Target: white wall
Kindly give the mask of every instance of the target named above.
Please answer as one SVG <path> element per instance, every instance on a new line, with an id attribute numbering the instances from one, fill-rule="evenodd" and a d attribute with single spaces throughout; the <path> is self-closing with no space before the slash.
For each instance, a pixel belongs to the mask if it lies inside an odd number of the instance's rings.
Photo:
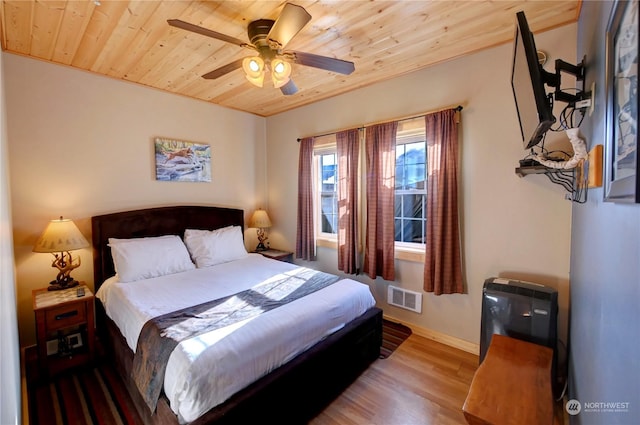
<path id="1" fill-rule="evenodd" d="M 295 249 L 298 148 L 297 138 L 403 117 L 463 104 L 461 129 L 462 163 L 462 215 L 466 294 L 438 296 L 426 294 L 421 315 L 389 306 L 385 301 L 388 283 L 379 278 L 375 282 L 361 275 L 355 278 L 370 284 L 379 304 L 390 316 L 473 343 L 479 342 L 482 285 L 486 278 L 497 275 L 531 280 L 557 288 L 560 293 L 561 315 L 561 334 L 565 340 L 568 298 L 571 203 L 564 199 L 564 190 L 541 176 L 516 177 L 514 169 L 524 155 L 510 83 L 511 45 L 503 45 L 314 104 L 267 118 L 267 169 L 269 180 L 269 212 L 276 226 L 269 235 L 272 246 L 291 250 Z M 550 63 L 557 58 L 575 62 L 576 24 L 536 35 L 537 48 L 547 52 Z M 396 261 L 397 285 L 412 290 L 422 291 L 424 264 Z M 337 272 L 335 250 L 321 248 L 316 266 L 332 272 Z M 560 133 L 558 144 L 567 138 Z M 553 144 L 554 135 L 548 139 Z"/>
<path id="2" fill-rule="evenodd" d="M 234 111 L 211 104 L 100 76 L 11 54 L 4 54 L 9 158 L 11 167 L 11 192 L 21 345 L 29 345 L 35 342 L 34 318 L 31 306 L 31 290 L 47 286 L 56 273 L 50 266 L 51 255 L 31 253 L 34 242 L 50 220 L 62 215 L 74 220 L 88 240 L 91 236 L 90 219 L 92 215 L 129 209 L 178 204 L 217 205 L 244 209 L 247 219 L 257 206 L 265 206 L 265 119 L 251 114 Z M 212 153 L 212 183 L 156 182 L 153 140 L 157 136 L 210 144 Z M 71 274 L 93 287 L 92 252 L 89 248 L 79 251 L 83 264 Z M 255 232 L 247 232 L 249 245 Z"/>
<path id="3" fill-rule="evenodd" d="M 19 354 L 14 265 L 12 242 L 8 160 L 7 146 L 5 92 L 3 57 L 0 53 L 0 354 L 0 424 L 7 425 L 21 423 L 20 414 L 21 410 L 20 391 L 20 358 Z"/>

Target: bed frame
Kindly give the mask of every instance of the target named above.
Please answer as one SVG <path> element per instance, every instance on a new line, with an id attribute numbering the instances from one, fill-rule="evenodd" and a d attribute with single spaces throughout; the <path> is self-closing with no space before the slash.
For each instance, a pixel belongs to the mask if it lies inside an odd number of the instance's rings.
<path id="1" fill-rule="evenodd" d="M 264 423 L 297 424 L 306 423 L 316 415 L 349 385 L 372 362 L 378 358 L 382 337 L 382 311 L 377 308 L 372 308 L 337 332 L 331 335 L 284 365 L 237 393 L 224 403 L 213 408 L 191 424 L 212 424 Z M 130 238 L 176 234 L 182 237 L 186 228 L 211 230 L 231 225 L 239 225 L 244 229 L 244 215 L 243 210 L 205 206 L 175 206 L 120 212 L 92 217 L 92 238 L 94 253 L 94 283 L 96 292 L 104 280 L 115 273 L 107 238 Z M 106 315 L 102 304 L 97 302 L 97 332 L 105 349 L 114 361 L 140 416 L 146 424 L 178 424 L 177 417 L 171 410 L 167 398 L 162 394 L 155 413 L 151 414 L 139 393 L 131 377 L 133 354 L 117 327 Z"/>

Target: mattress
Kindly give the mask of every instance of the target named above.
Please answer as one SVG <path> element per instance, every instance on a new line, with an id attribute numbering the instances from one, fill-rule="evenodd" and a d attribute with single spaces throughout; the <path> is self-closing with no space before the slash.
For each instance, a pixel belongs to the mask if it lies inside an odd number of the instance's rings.
<path id="1" fill-rule="evenodd" d="M 172 353 L 167 365 L 164 383 L 164 391 L 180 423 L 193 421 L 205 412 L 226 400 L 236 392 L 285 363 L 371 308 L 375 303 L 368 286 L 350 279 L 342 279 L 332 285 L 278 308 L 241 322 L 181 342 Z M 269 280 L 298 273 L 301 268 L 295 265 L 266 258 L 258 254 L 250 254 L 246 258 L 205 268 L 133 282 L 119 282 L 116 275 L 104 282 L 96 295 L 104 305 L 106 313 L 117 325 L 131 349 L 135 352 L 139 334 L 144 324 L 152 318 L 180 309 L 237 293 Z"/>

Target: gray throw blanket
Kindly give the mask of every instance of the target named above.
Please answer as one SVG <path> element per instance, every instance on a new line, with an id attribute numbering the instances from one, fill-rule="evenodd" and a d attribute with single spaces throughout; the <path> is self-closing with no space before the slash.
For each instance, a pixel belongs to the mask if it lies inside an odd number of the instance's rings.
<path id="1" fill-rule="evenodd" d="M 144 325 L 138 340 L 133 362 L 133 376 L 140 393 L 153 413 L 164 383 L 165 370 L 169 357 L 176 346 L 182 341 L 253 317 L 298 299 L 335 283 L 339 277 L 310 269 L 295 269 L 282 278 L 260 284 L 239 293 L 163 315 L 150 320 Z"/>

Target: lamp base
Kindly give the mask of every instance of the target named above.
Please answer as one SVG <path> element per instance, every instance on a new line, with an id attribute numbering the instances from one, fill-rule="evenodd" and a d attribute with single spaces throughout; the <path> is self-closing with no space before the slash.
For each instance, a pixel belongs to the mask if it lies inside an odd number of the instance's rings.
<path id="1" fill-rule="evenodd" d="M 64 280 L 60 281 L 55 280 L 50 282 L 50 286 L 48 287 L 48 291 L 62 290 L 78 286 L 79 282 L 74 279 L 70 279 L 67 281 Z"/>
<path id="2" fill-rule="evenodd" d="M 257 246 L 255 250 L 257 252 L 264 251 L 268 250 L 268 249 L 261 241 Z"/>

